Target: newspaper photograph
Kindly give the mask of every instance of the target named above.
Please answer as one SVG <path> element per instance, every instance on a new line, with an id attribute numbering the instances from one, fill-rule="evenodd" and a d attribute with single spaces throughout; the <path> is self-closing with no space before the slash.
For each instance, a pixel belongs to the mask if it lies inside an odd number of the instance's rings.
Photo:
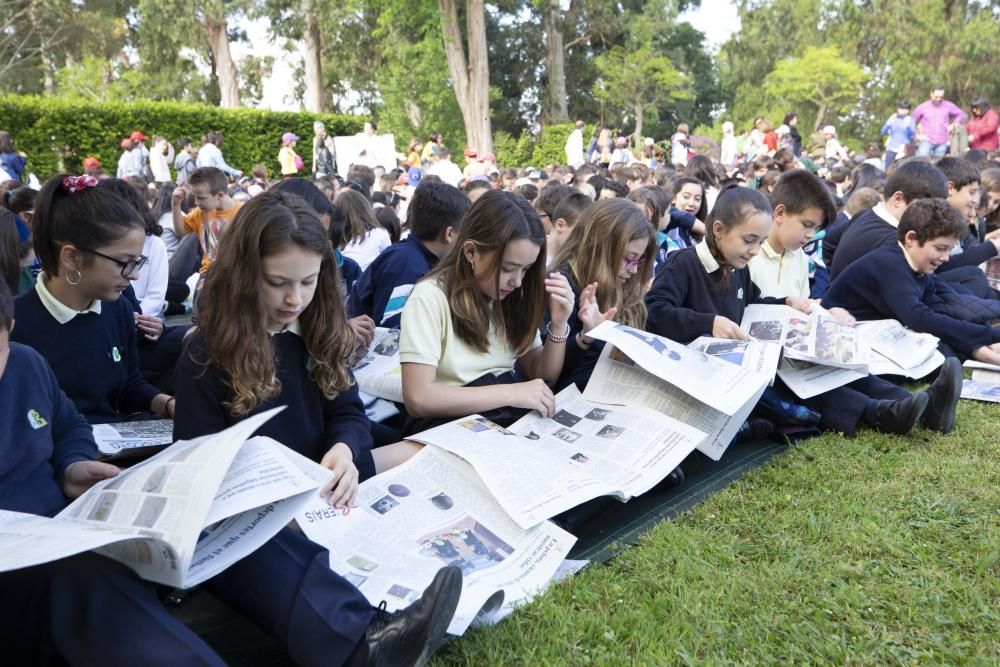
<path id="1" fill-rule="evenodd" d="M 360 391 L 371 396 L 398 403 L 403 403 L 401 371 L 399 356 L 399 348 L 400 330 L 380 327 L 376 329 L 371 346 L 361 359 L 351 365 Z"/>
<path id="2" fill-rule="evenodd" d="M 756 405 L 767 386 L 766 378 L 758 384 L 757 391 L 734 414 L 730 415 L 709 406 L 669 383 L 647 371 L 612 346 L 606 345 L 600 357 L 582 396 L 588 400 L 600 403 L 646 407 L 693 427 L 705 433 L 706 437 L 697 445 L 697 449 L 710 458 L 719 461 L 743 423 Z"/>
<path id="3" fill-rule="evenodd" d="M 964 380 L 961 394 L 961 398 L 964 399 L 1000 403 L 1000 384 L 975 380 Z"/>
<path id="4" fill-rule="evenodd" d="M 94 438 L 97 444 L 99 453 L 104 457 L 114 456 L 130 450 L 162 447 L 173 443 L 173 421 L 169 419 L 157 419 L 155 420 L 126 422 L 111 424 L 97 424 L 93 425 Z"/>
<path id="5" fill-rule="evenodd" d="M 780 342 L 783 346 L 785 356 L 804 361 L 867 372 L 869 346 L 863 343 L 855 325 L 843 324 L 817 305 L 809 316 L 788 306 L 753 304 L 746 309 L 741 327 L 752 339 L 768 342 Z"/>
<path id="6" fill-rule="evenodd" d="M 458 457 L 436 448 L 426 447 L 408 461 L 360 484 L 357 507 L 345 515 L 316 497 L 297 514 L 296 521 L 309 538 L 330 550 L 330 567 L 353 583 L 374 606 L 386 601 L 388 611 L 401 609 L 416 601 L 441 567 L 453 564 L 463 570 L 463 589 L 457 610 L 447 632 L 461 636 L 479 615 L 488 616 L 524 603 L 545 588 L 564 561 L 576 538 L 548 520 L 528 530 L 517 525 L 490 494 L 474 470 Z"/>
<path id="7" fill-rule="evenodd" d="M 785 357 L 779 366 L 777 374 L 791 391 L 801 399 L 808 399 L 867 376 L 868 373 L 832 366 L 818 364 Z"/>
<path id="8" fill-rule="evenodd" d="M 781 346 L 766 344 L 756 340 L 745 341 L 707 337 L 700 337 L 687 346 L 700 351 L 708 355 L 733 364 L 773 378 L 781 356 Z"/>
<path id="9" fill-rule="evenodd" d="M 701 431 L 649 409 L 614 407 L 585 400 L 573 384 L 556 397 L 556 414 L 548 419 L 533 411 L 506 430 L 477 415 L 457 420 L 415 435 L 409 439 L 446 450 L 462 458 L 473 467 L 488 490 L 517 524 L 526 529 L 596 497 L 610 495 L 623 501 L 646 492 L 664 478 L 692 452 L 706 435 Z"/>
<path id="10" fill-rule="evenodd" d="M 787 334 L 790 318 L 797 315 L 804 316 L 801 312 L 784 305 L 774 305 L 752 304 L 745 309 L 740 328 L 752 339 L 757 341 L 783 344 Z"/>
<path id="11" fill-rule="evenodd" d="M 774 376 L 756 372 L 751 369 L 729 363 L 708 355 L 700 350 L 692 349 L 666 338 L 607 320 L 586 335 L 608 342 L 641 367 L 685 392 L 700 402 L 731 416 L 741 410 L 752 397 L 759 395 Z"/>

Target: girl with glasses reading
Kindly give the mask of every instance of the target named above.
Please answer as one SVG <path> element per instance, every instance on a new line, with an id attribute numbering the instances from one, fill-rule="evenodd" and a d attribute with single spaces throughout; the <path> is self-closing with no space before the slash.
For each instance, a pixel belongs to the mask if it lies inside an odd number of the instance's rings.
<path id="1" fill-rule="evenodd" d="M 90 423 L 121 421 L 126 415 L 154 413 L 159 416 L 173 417 L 174 399 L 143 380 L 139 369 L 135 318 L 131 304 L 121 297 L 148 259 L 141 254 L 146 234 L 143 220 L 131 205 L 120 196 L 104 188 L 98 188 L 94 177 L 62 175 L 49 180 L 39 194 L 32 222 L 35 252 L 44 268 L 34 287 L 17 298 L 14 312 L 17 324 L 10 339 L 33 347 L 51 364 L 60 386 Z"/>

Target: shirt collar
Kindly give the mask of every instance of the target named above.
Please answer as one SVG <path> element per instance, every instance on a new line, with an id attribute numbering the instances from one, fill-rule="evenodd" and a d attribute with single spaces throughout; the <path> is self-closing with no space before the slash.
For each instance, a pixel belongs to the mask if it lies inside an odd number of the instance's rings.
<path id="1" fill-rule="evenodd" d="M 702 265 L 705 269 L 707 273 L 713 273 L 721 268 L 719 263 L 712 254 L 705 241 L 703 240 L 695 246 L 696 253 Z"/>
<path id="2" fill-rule="evenodd" d="M 269 331 L 269 335 L 272 336 L 282 333 L 291 333 L 297 336 L 301 337 L 301 331 L 300 322 L 298 318 L 297 318 L 290 323 L 281 331 Z"/>
<path id="3" fill-rule="evenodd" d="M 770 246 L 769 241 L 765 239 L 761 245 L 761 252 L 764 257 L 770 259 L 780 259 L 783 257 L 783 253 L 778 253 Z"/>
<path id="4" fill-rule="evenodd" d="M 876 215 L 894 228 L 898 228 L 899 221 L 885 206 L 883 202 L 879 202 L 872 210 Z"/>
<path id="5" fill-rule="evenodd" d="M 88 313 L 101 314 L 101 300 L 96 300 L 92 301 L 88 308 L 82 311 L 78 311 L 67 306 L 62 303 L 52 295 L 45 285 L 46 274 L 43 270 L 38 276 L 35 284 L 35 288 L 42 303 L 45 308 L 54 319 L 60 324 L 66 324 L 72 320 L 78 315 Z"/>
<path id="6" fill-rule="evenodd" d="M 919 271 L 909 255 L 905 247 L 902 243 L 897 241 L 897 244 L 902 252 L 904 257 L 912 271 L 916 274 L 921 275 L 921 272 Z"/>

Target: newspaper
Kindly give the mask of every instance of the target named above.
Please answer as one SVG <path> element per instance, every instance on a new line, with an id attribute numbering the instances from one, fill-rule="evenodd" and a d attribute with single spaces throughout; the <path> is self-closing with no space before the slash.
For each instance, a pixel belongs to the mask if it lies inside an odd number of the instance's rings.
<path id="1" fill-rule="evenodd" d="M 741 328 L 753 339 L 768 342 L 780 343 L 783 347 L 785 356 L 803 361 L 867 372 L 868 348 L 862 341 L 854 325 L 843 324 L 817 305 L 809 316 L 788 306 L 753 304 L 745 310 Z"/>
<path id="2" fill-rule="evenodd" d="M 988 282 L 994 290 L 1000 290 L 1000 257 L 992 257 L 985 262 L 985 267 L 984 267 Z"/>
<path id="3" fill-rule="evenodd" d="M 700 401 L 679 388 L 645 370 L 611 345 L 606 345 L 592 374 L 584 393 L 585 398 L 596 402 L 619 405 L 640 406 L 650 408 L 706 433 L 706 437 L 698 444 L 697 449 L 714 460 L 718 461 L 756 405 L 767 386 L 768 377 L 760 374 L 755 393 L 731 415 L 711 407 Z"/>
<path id="4" fill-rule="evenodd" d="M 378 327 L 376 331 L 371 345 L 365 356 L 352 367 L 360 391 L 375 397 L 398 403 L 403 403 L 401 371 L 399 356 L 399 348 L 400 330 Z"/>
<path id="5" fill-rule="evenodd" d="M 778 368 L 777 374 L 791 391 L 801 399 L 808 399 L 845 385 L 856 380 L 866 377 L 867 373 L 853 370 L 792 359 L 784 357 Z"/>
<path id="6" fill-rule="evenodd" d="M 123 454 L 132 450 L 146 450 L 153 451 L 157 448 L 171 444 L 173 440 L 173 421 L 169 419 L 159 419 L 155 420 L 127 422 L 111 424 L 98 424 L 93 426 L 93 434 L 101 457 L 111 457 Z"/>
<path id="7" fill-rule="evenodd" d="M 556 397 L 557 412 L 549 419 L 533 411 L 506 430 L 477 415 L 460 419 L 415 435 L 409 439 L 452 452 L 470 464 L 499 504 L 519 526 L 526 529 L 596 497 L 610 495 L 623 501 L 646 492 L 663 479 L 686 458 L 705 437 L 705 433 L 652 410 L 640 407 L 614 407 L 585 400 L 573 384 Z"/>
<path id="8" fill-rule="evenodd" d="M 923 367 L 929 359 L 935 356 L 939 342 L 938 338 L 930 334 L 913 332 L 895 320 L 875 320 L 857 323 L 856 327 L 863 339 L 872 350 L 902 369 L 911 369 Z M 941 364 L 936 364 L 929 372 Z"/>
<path id="9" fill-rule="evenodd" d="M 875 351 L 869 356 L 869 373 L 873 375 L 893 375 L 906 377 L 912 379 L 920 379 L 925 377 L 943 364 L 945 359 L 944 355 L 935 350 L 926 360 L 916 366 L 904 368 L 889 358 Z"/>
<path id="10" fill-rule="evenodd" d="M 772 377 L 777 369 L 781 353 L 781 347 L 760 342 L 755 340 L 745 341 L 707 337 L 700 337 L 687 346 L 700 351 L 708 355 L 751 370 L 757 373 Z"/>
<path id="11" fill-rule="evenodd" d="M 676 387 L 707 406 L 731 416 L 742 411 L 751 399 L 755 401 L 773 376 L 773 370 L 769 374 L 757 373 L 754 369 L 735 365 L 710 356 L 699 350 L 692 349 L 666 338 L 607 320 L 586 335 L 608 342 L 641 367 Z M 686 419 L 667 413 L 689 423 Z M 692 424 L 697 428 L 707 431 L 696 424 Z"/>
<path id="12" fill-rule="evenodd" d="M 991 402 L 1000 403 L 1000 384 L 992 382 L 988 382 L 973 380 L 964 380 L 961 394 L 961 398 L 966 399 Z"/>
<path id="13" fill-rule="evenodd" d="M 374 606 L 384 601 L 389 611 L 403 608 L 416 601 L 441 567 L 454 564 L 463 570 L 463 589 L 457 610 L 447 632 L 461 636 L 478 616 L 505 615 L 503 610 L 528 601 L 551 581 L 575 542 L 575 537 L 547 520 L 526 531 L 515 523 L 485 488 L 476 472 L 463 460 L 438 448 L 426 447 L 408 461 L 360 484 L 357 507 L 345 515 L 315 497 L 295 518 L 307 536 L 330 551 L 330 567 L 354 584 Z"/>
<path id="14" fill-rule="evenodd" d="M 155 456 L 94 486 L 54 518 L 11 512 L 0 513 L 0 572 L 57 560 L 93 549 L 130 567 L 145 579 L 174 587 L 192 587 L 217 574 L 263 544 L 287 524 L 298 510 L 320 487 L 285 454 L 290 451 L 269 438 L 246 439 L 282 407 L 251 417 L 217 434 L 176 443 Z"/>
<path id="15" fill-rule="evenodd" d="M 972 380 L 981 381 L 1000 384 L 1000 366 L 974 360 L 966 360 L 963 365 L 966 368 L 972 369 Z"/>

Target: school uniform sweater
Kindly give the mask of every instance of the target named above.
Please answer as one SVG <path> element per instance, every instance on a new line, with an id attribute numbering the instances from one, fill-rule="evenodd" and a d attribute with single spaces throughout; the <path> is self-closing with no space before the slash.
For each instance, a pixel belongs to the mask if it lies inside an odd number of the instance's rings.
<path id="1" fill-rule="evenodd" d="M 58 482 L 71 462 L 94 459 L 96 450 L 91 428 L 60 388 L 55 375 L 43 357 L 30 347 L 11 342 L 7 366 L 0 379 L 0 444 L 3 454 L 0 458 L 0 509 L 51 516 L 59 512 L 67 503 Z"/>
<path id="2" fill-rule="evenodd" d="M 919 274 L 912 269 L 902 248 L 897 244 L 879 248 L 861 258 L 833 281 L 824 297 L 824 307 L 842 307 L 860 320 L 895 319 L 914 331 L 933 334 L 953 350 L 967 357 L 977 348 L 1000 341 L 1000 328 L 956 319 L 942 312 L 947 307 L 941 295 L 940 278 L 933 275 Z"/>
<path id="3" fill-rule="evenodd" d="M 37 287 L 18 296 L 15 301 L 16 326 L 11 335 L 12 340 L 31 346 L 43 356 L 52 368 L 61 388 L 75 404 L 78 411 L 91 423 L 119 422 L 128 414 L 149 410 L 152 399 L 160 392 L 142 378 L 138 363 L 136 326 L 132 306 L 124 297 L 111 302 L 99 302 L 99 312 L 84 312 L 61 324 L 42 302 Z"/>
<path id="4" fill-rule="evenodd" d="M 196 361 L 207 359 L 207 351 L 203 333 L 196 333 L 188 340 L 175 372 L 176 408 L 173 432 L 175 439 L 189 439 L 220 431 L 248 417 L 278 406 L 288 406 L 258 430 L 255 434 L 271 437 L 314 461 L 319 461 L 335 443 L 343 442 L 350 447 L 360 471 L 362 460 L 369 460 L 372 443 L 371 424 L 366 415 L 355 384 L 331 400 L 326 398 L 310 375 L 310 360 L 305 343 L 296 333 L 287 330 L 270 337 L 277 360 L 277 376 L 281 384 L 279 396 L 260 404 L 248 414 L 234 417 L 228 407 L 233 397 L 228 373 L 213 365 L 206 366 Z"/>
<path id="5" fill-rule="evenodd" d="M 412 235 L 386 249 L 368 266 L 351 290 L 348 306 L 350 317 L 369 315 L 379 327 L 399 328 L 403 308 L 416 282 L 432 269 L 438 263 L 438 257 Z"/>
<path id="6" fill-rule="evenodd" d="M 762 298 L 747 268 L 735 270 L 721 267 L 711 254 L 704 240 L 696 246 L 670 254 L 663 268 L 657 275 L 646 297 L 648 314 L 647 330 L 685 344 L 703 335 L 711 335 L 715 316 L 723 316 L 739 324 L 747 306 L 755 303 L 784 304 L 786 298 Z M 729 272 L 728 286 L 723 284 L 723 272 Z"/>

